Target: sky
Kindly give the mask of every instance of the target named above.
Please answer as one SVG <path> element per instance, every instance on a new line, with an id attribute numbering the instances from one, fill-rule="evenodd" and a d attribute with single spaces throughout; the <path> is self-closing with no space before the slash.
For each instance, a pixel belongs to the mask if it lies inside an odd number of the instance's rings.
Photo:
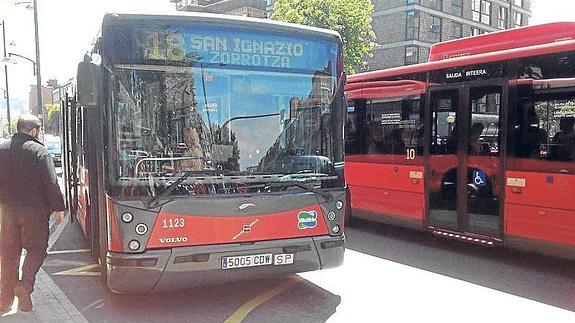
<path id="1" fill-rule="evenodd" d="M 99 30 L 104 13 L 109 12 L 130 10 L 161 11 L 175 11 L 175 4 L 167 0 L 38 0 L 38 16 L 42 82 L 45 86 L 47 80 L 55 78 L 64 83 L 74 76 L 78 62 L 82 59 L 84 53 L 89 49 Z M 26 4 L 16 4 L 27 0 L 0 0 L 0 19 L 5 21 L 7 44 L 16 44 L 12 46 L 8 46 L 7 50 L 30 58 L 35 60 L 33 9 L 28 9 Z M 30 85 L 35 84 L 31 63 L 20 59 L 16 65 L 9 65 L 9 82 L 11 102 L 16 114 L 27 107 Z M 557 21 L 575 21 L 575 0 L 532 0 L 532 15 L 530 24 L 534 24 Z M 6 88 L 3 73 L 1 73 L 0 88 Z M 0 100 L 0 108 L 5 108 L 5 100 Z"/>
<path id="2" fill-rule="evenodd" d="M 103 16 L 107 12 L 134 10 L 143 11 L 164 12 L 175 11 L 175 4 L 167 0 L 38 0 L 38 17 L 42 84 L 46 86 L 48 79 L 58 79 L 60 83 L 65 83 L 74 76 L 77 66 L 97 35 L 100 28 Z M 28 9 L 26 4 L 15 5 L 16 2 L 26 2 L 26 0 L 0 0 L 0 17 L 5 23 L 6 34 L 7 52 L 13 52 L 35 60 L 34 23 L 33 9 Z M 36 79 L 33 73 L 32 63 L 19 59 L 16 65 L 9 64 L 9 89 L 11 106 L 15 111 L 14 115 L 19 113 L 18 107 L 27 107 L 30 85 L 36 84 Z M 0 88 L 6 89 L 4 73 L 0 73 Z M 5 102 L 0 94 L 0 108 L 5 108 Z"/>

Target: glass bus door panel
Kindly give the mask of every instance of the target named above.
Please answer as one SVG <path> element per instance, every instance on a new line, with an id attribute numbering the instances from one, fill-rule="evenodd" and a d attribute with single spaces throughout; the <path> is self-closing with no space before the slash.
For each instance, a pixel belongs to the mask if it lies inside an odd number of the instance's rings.
<path id="1" fill-rule="evenodd" d="M 427 182 L 426 191 L 428 195 L 429 208 L 427 224 L 435 226 L 452 229 L 457 229 L 458 225 L 458 173 L 457 169 L 458 163 L 457 148 L 459 139 L 456 125 L 458 121 L 459 89 L 450 89 L 448 90 L 438 90 L 431 92 L 430 104 L 431 134 L 429 145 L 429 154 L 426 178 Z"/>
<path id="2" fill-rule="evenodd" d="M 468 148 L 466 154 L 467 192 L 466 201 L 468 222 L 467 227 L 468 231 L 493 236 L 498 236 L 500 232 L 501 219 L 500 214 L 500 190 L 501 184 L 499 179 L 501 170 L 500 151 L 501 140 L 500 135 L 500 122 L 502 91 L 500 86 L 469 88 L 469 101 L 467 105 L 470 113 L 468 126 L 465 130 Z"/>

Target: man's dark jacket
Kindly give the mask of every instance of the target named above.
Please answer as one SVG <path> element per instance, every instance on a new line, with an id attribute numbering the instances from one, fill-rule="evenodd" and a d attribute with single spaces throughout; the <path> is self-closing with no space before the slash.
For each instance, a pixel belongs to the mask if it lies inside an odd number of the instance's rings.
<path id="1" fill-rule="evenodd" d="M 49 211 L 61 211 L 65 209 L 64 201 L 58 184 L 53 160 L 44 145 L 31 136 L 23 133 L 16 133 L 11 139 L 0 144 L 0 208 L 23 207 L 32 207 L 43 208 Z"/>

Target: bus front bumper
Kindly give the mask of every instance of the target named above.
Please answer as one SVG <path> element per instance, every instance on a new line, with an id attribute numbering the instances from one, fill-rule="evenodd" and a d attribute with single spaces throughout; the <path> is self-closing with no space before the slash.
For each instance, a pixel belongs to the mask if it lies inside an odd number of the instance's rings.
<path id="1" fill-rule="evenodd" d="M 243 280 L 254 280 L 268 277 L 287 276 L 295 273 L 335 267 L 343 264 L 345 236 L 325 236 L 267 241 L 245 244 L 227 244 L 176 248 L 157 250 L 151 250 L 138 254 L 128 254 L 107 252 L 107 284 L 112 291 L 120 293 L 150 292 L 189 288 L 195 286 L 220 284 Z M 222 257 L 253 255 L 263 254 L 293 254 L 293 264 L 278 265 L 273 264 L 235 269 L 222 269 Z"/>

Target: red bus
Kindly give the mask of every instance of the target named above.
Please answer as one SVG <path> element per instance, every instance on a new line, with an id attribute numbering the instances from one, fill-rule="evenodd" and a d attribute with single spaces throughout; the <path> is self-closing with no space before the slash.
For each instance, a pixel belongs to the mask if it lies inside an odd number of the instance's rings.
<path id="1" fill-rule="evenodd" d="M 115 292 L 155 291 L 289 274 L 338 266 L 343 262 L 344 244 L 343 224 L 345 196 L 343 131 L 346 109 L 341 39 L 336 32 L 265 20 L 202 14 L 160 15 L 159 14 L 105 14 L 100 36 L 78 67 L 76 96 L 70 95 L 64 110 L 65 168 L 70 187 L 68 195 L 72 211 L 89 241 L 110 289 Z"/>
<path id="2" fill-rule="evenodd" d="M 346 126 L 346 180 L 350 191 L 352 216 L 432 232 L 439 236 L 490 246 L 500 245 L 573 259 L 575 253 L 575 23 L 554 23 L 493 33 L 435 44 L 431 49 L 427 63 L 364 73 L 348 77 L 346 92 L 349 102 Z"/>

